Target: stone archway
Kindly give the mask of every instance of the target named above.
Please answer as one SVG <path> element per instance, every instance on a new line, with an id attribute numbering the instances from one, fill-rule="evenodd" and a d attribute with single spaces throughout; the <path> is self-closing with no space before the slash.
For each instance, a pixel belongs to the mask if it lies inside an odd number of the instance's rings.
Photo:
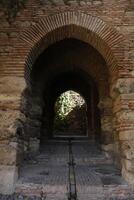
<path id="1" fill-rule="evenodd" d="M 116 145 L 111 144 L 110 148 L 111 148 L 113 152 L 113 148 L 117 147 L 115 154 L 117 155 L 117 159 L 121 158 L 122 173 L 126 180 L 133 184 L 133 157 L 132 153 L 133 149 L 133 118 L 133 112 L 131 109 L 133 98 L 133 90 L 132 86 L 133 82 L 130 72 L 125 72 L 125 79 L 123 75 L 124 73 L 124 56 L 126 49 L 124 51 L 124 46 L 126 42 L 123 36 L 100 19 L 94 16 L 92 16 L 79 12 L 66 12 L 55 15 L 46 17 L 40 20 L 37 25 L 33 26 L 29 30 L 25 30 L 20 37 L 19 43 L 16 44 L 16 52 L 19 52 L 21 56 L 16 59 L 16 63 L 20 63 L 17 74 L 21 73 L 22 78 L 22 82 L 24 82 L 24 73 L 26 80 L 27 85 L 26 87 L 30 88 L 30 73 L 33 65 L 38 56 L 48 47 L 52 44 L 63 39 L 70 38 L 75 38 L 85 42 L 89 44 L 95 48 L 102 55 L 106 62 L 108 68 L 109 74 L 110 91 L 110 95 L 107 97 L 102 96 L 100 100 L 99 106 L 102 111 L 102 117 L 107 119 L 107 122 L 105 119 L 104 130 L 112 119 L 114 124 L 113 127 L 113 133 Z M 1 186 L 5 188 L 5 193 L 12 193 L 14 188 L 14 181 L 16 178 L 16 174 L 17 170 L 16 165 L 16 160 L 18 156 L 18 149 L 16 147 L 14 154 L 14 159 L 13 166 L 10 168 L 8 165 L 9 162 L 5 162 L 1 161 L 2 165 L 6 166 L 9 171 L 9 167 L 12 173 L 8 176 L 11 178 L 11 184 L 7 186 L 6 179 Z M 22 117 L 19 108 L 13 117 L 13 123 L 17 121 L 21 122 L 21 126 L 25 121 L 25 116 Z M 19 99 L 23 92 L 25 93 L 29 92 L 29 89 L 24 90 L 24 83 L 20 87 L 19 93 L 17 90 L 17 92 Z M 10 130 L 19 135 L 22 135 L 23 130 L 20 131 L 20 125 L 17 125 L 17 128 Z M 20 136 L 16 143 L 18 148 L 18 142 L 20 140 Z M 105 146 L 104 148 L 109 150 L 109 146 Z M 10 161 L 10 156 L 6 159 Z M 111 117 L 111 110 L 113 114 Z M 120 151 L 121 149 L 122 157 Z"/>
<path id="2" fill-rule="evenodd" d="M 83 41 L 88 43 L 98 50 L 105 59 L 109 68 L 110 72 L 114 74 L 114 79 L 116 79 L 118 74 L 118 69 L 122 64 L 122 60 L 124 53 L 123 44 L 126 42 L 123 36 L 114 29 L 109 26 L 102 20 L 94 16 L 89 15 L 79 12 L 66 12 L 55 15 L 49 16 L 39 21 L 39 23 L 30 29 L 23 32 L 20 39 L 27 44 L 27 48 L 25 49 L 25 53 L 26 57 L 25 64 L 27 67 L 27 71 L 25 76 L 29 76 L 30 69 L 36 59 L 41 52 L 45 49 L 52 44 L 65 38 L 75 38 Z M 120 51 L 119 49 L 120 46 Z"/>

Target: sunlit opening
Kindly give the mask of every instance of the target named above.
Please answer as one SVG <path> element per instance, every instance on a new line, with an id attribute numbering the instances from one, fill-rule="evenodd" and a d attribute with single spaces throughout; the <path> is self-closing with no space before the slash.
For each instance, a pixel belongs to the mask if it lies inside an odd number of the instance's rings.
<path id="1" fill-rule="evenodd" d="M 87 132 L 87 112 L 86 103 L 83 97 L 78 93 L 74 91 L 70 90 L 61 94 L 57 99 L 55 105 L 55 109 L 54 128 L 54 136 L 71 136 L 69 137 L 76 136 L 86 136 Z"/>

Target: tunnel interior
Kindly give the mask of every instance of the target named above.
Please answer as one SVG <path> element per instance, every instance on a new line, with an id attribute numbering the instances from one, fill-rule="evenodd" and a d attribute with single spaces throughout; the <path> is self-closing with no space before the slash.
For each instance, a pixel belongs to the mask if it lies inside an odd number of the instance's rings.
<path id="1" fill-rule="evenodd" d="M 46 107 L 43 108 L 43 117 L 42 126 L 41 135 L 44 137 L 48 136 L 46 137 L 52 138 L 54 117 L 54 107 L 56 100 L 57 99 L 59 95 L 68 90 L 72 90 L 76 91 L 84 97 L 86 101 L 87 105 L 87 112 L 88 118 L 87 116 L 88 122 L 88 137 L 92 138 L 94 133 L 93 134 L 94 131 L 99 134 L 99 123 L 96 119 L 95 122 L 97 124 L 93 124 L 92 116 L 93 117 L 97 118 L 98 115 L 97 114 L 98 110 L 97 109 L 98 97 L 96 92 L 96 96 L 94 98 L 94 116 L 93 116 L 91 104 L 91 87 L 95 89 L 95 85 L 92 86 L 92 82 L 86 83 L 81 75 L 79 75 L 83 72 L 71 71 L 69 72 L 62 73 L 54 79 L 51 83 L 48 90 L 45 92 L 43 97 Z M 44 120 L 46 119 L 45 116 L 47 116 L 47 122 Z M 48 126 L 47 130 L 44 129 Z"/>
<path id="2" fill-rule="evenodd" d="M 25 93 L 25 108 L 25 114 L 27 118 L 27 122 L 25 124 L 25 130 L 27 137 L 32 138 L 38 138 L 42 142 L 48 139 L 53 138 L 54 126 L 54 119 L 55 115 L 54 108 L 56 100 L 61 94 L 69 90 L 72 90 L 80 94 L 85 100 L 87 108 L 87 134 L 86 136 L 90 139 L 96 140 L 97 142 L 101 142 L 101 114 L 98 105 L 101 98 L 103 98 L 109 94 L 108 72 L 105 61 L 101 55 L 98 51 L 88 44 L 79 40 L 73 38 L 69 38 L 60 41 L 50 46 L 39 55 L 32 68 L 30 79 L 30 85 L 27 89 Z"/>

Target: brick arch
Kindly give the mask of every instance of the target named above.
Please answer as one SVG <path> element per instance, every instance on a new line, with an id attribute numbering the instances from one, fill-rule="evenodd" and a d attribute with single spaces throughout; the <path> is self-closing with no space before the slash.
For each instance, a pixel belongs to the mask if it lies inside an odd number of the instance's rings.
<path id="1" fill-rule="evenodd" d="M 34 63 L 36 59 L 42 52 L 44 50 L 50 45 L 56 42 L 66 38 L 74 38 L 79 39 L 91 45 L 99 51 L 99 52 L 104 58 L 108 65 L 110 74 L 112 79 L 116 79 L 118 75 L 119 69 L 122 65 L 123 55 L 124 55 L 123 51 L 123 44 L 125 40 L 123 36 L 120 34 L 113 28 L 108 25 L 98 17 L 87 14 L 80 12 L 75 12 L 66 12 L 48 16 L 40 20 L 37 24 L 33 26 L 29 29 L 24 31 L 21 35 L 21 41 L 23 41 L 23 45 L 27 45 L 27 50 L 25 64 L 25 76 L 27 81 L 29 82 L 30 72 Z"/>

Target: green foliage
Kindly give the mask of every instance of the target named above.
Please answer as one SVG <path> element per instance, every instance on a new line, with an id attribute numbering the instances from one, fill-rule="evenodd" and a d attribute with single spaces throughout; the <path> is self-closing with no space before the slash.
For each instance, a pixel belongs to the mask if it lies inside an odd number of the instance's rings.
<path id="1" fill-rule="evenodd" d="M 7 17 L 7 18 L 9 21 L 16 17 L 17 14 L 20 9 L 24 8 L 26 0 L 0 0 L 0 4 L 5 10 Z"/>
<path id="2" fill-rule="evenodd" d="M 68 91 L 64 93 L 58 98 L 55 106 L 56 112 L 59 117 L 59 118 L 64 119 L 77 105 L 77 107 L 81 107 L 84 103 L 84 101 L 82 97 L 77 93 L 73 91 Z"/>
<path id="3" fill-rule="evenodd" d="M 71 91 L 68 91 L 59 96 L 58 98 L 55 105 L 55 128 L 62 127 L 67 127 L 68 125 L 67 118 L 68 114 L 72 111 L 77 107 L 77 109 L 82 107 L 81 106 L 85 103 L 85 102 L 81 96 L 77 93 L 73 91 L 69 90 Z"/>

